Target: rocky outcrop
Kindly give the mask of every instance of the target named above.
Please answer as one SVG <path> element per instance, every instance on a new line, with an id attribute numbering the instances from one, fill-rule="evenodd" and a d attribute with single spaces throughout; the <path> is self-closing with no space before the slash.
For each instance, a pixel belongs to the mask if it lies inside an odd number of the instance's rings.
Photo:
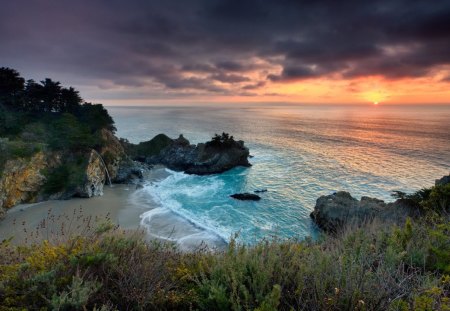
<path id="1" fill-rule="evenodd" d="M 107 179 L 107 174 L 105 165 L 101 157 L 96 151 L 92 150 L 89 155 L 88 163 L 85 169 L 84 180 L 81 184 L 76 187 L 74 194 L 68 196 L 74 196 L 88 198 L 95 196 L 99 196 L 103 195 L 103 189 L 105 182 L 110 182 Z"/>
<path id="2" fill-rule="evenodd" d="M 122 163 L 127 161 L 127 155 L 122 145 L 115 135 L 111 132 L 103 128 L 100 132 L 101 137 L 103 141 L 103 144 L 99 152 L 103 159 L 105 163 L 109 173 L 111 180 L 115 181 L 120 169 Z"/>
<path id="3" fill-rule="evenodd" d="M 444 186 L 448 184 L 450 184 L 450 173 L 448 176 L 444 176 L 441 178 L 436 180 L 435 183 L 436 186 Z"/>
<path id="4" fill-rule="evenodd" d="M 29 202 L 35 202 L 41 199 L 42 196 L 41 191 L 46 179 L 45 175 L 42 172 L 47 169 L 57 166 L 60 162 L 60 154 L 49 154 L 41 151 L 37 153 L 29 159 L 20 158 L 7 161 L 4 167 L 0 180 L 0 219 L 6 210 L 20 203 Z"/>
<path id="5" fill-rule="evenodd" d="M 143 162 L 145 161 L 145 158 L 158 155 L 162 150 L 168 146 L 173 143 L 173 139 L 169 138 L 166 134 L 158 134 L 153 138 L 149 141 L 141 142 L 138 144 L 134 144 L 125 139 L 121 139 L 120 141 L 125 150 L 126 153 L 131 159 L 136 160 Z"/>
<path id="6" fill-rule="evenodd" d="M 238 166 L 242 166 L 247 167 L 251 165 L 248 161 L 249 151 L 245 146 L 243 141 L 232 141 L 223 146 L 215 146 L 209 143 L 201 143 L 193 146 L 187 139 L 181 135 L 178 139 L 173 140 L 167 147 L 163 148 L 159 154 L 151 156 L 142 155 L 146 163 L 151 164 L 162 164 L 173 170 L 179 171 L 183 171 L 189 174 L 195 174 L 202 175 L 220 173 Z"/>
<path id="7" fill-rule="evenodd" d="M 74 196 L 81 197 L 89 197 L 102 195 L 103 191 L 103 186 L 106 180 L 106 174 L 105 165 L 97 151 L 91 150 L 88 155 L 88 160 L 81 164 L 78 168 L 81 172 L 74 172 L 77 176 L 81 176 L 78 183 L 74 185 L 69 181 L 64 180 L 60 183 L 67 182 L 67 186 L 61 186 L 56 192 L 49 192 L 46 187 L 48 180 L 52 173 L 66 165 L 71 161 L 68 156 L 59 152 L 49 152 L 41 151 L 37 153 L 30 158 L 20 158 L 8 160 L 6 163 L 0 178 L 0 217 L 8 209 L 20 203 L 33 203 L 48 199 L 66 199 Z M 68 179 L 72 178 L 71 171 L 66 177 Z"/>
<path id="8" fill-rule="evenodd" d="M 139 145 L 138 150 L 134 149 L 137 145 L 134 145 L 125 140 L 120 140 L 111 132 L 104 129 L 101 132 L 101 136 L 104 142 L 103 146 L 100 151 L 101 154 L 105 162 L 109 172 L 112 183 L 135 184 L 143 179 L 145 175 L 151 168 L 151 166 L 133 159 L 139 150 L 152 147 L 147 145 Z"/>
<path id="9" fill-rule="evenodd" d="M 360 201 L 352 197 L 348 192 L 341 191 L 336 193 L 318 198 L 313 212 L 311 213 L 311 217 L 318 226 L 318 227 L 327 232 L 336 232 L 348 225 L 352 225 L 359 226 L 376 218 L 384 222 L 401 224 L 405 221 L 407 217 L 418 217 L 420 214 L 420 208 L 414 201 L 407 199 L 400 199 L 392 203 L 386 203 L 382 200 L 363 196 Z"/>
<path id="10" fill-rule="evenodd" d="M 235 199 L 242 200 L 260 201 L 261 197 L 255 194 L 247 193 L 237 193 L 229 196 Z"/>
<path id="11" fill-rule="evenodd" d="M 80 151 L 76 153 L 53 151 L 40 151 L 28 158 L 10 158 L 4 163 L 0 177 L 0 220 L 6 210 L 20 203 L 32 203 L 48 199 L 67 199 L 75 196 L 87 198 L 102 195 L 104 184 L 109 183 L 108 174 L 112 182 L 125 183 L 131 183 L 144 177 L 145 172 L 149 170 L 149 165 L 133 161 L 127 156 L 122 145 L 112 132 L 101 129 L 100 134 L 103 140 L 102 147 L 98 152 L 94 150 Z"/>
<path id="12" fill-rule="evenodd" d="M 120 162 L 119 168 L 115 177 L 113 180 L 114 183 L 131 184 L 136 184 L 142 181 L 145 177 L 151 170 L 152 166 L 142 162 L 134 161 L 128 158 Z"/>

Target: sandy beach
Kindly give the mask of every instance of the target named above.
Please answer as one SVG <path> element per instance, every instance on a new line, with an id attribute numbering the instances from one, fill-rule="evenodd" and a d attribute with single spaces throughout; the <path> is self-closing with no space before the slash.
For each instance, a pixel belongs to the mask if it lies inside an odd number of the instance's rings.
<path id="1" fill-rule="evenodd" d="M 108 219 L 126 229 L 137 229 L 139 226 L 139 216 L 142 211 L 133 207 L 128 199 L 130 195 L 135 191 L 136 185 L 114 185 L 111 187 L 105 186 L 103 196 L 95 197 L 89 199 L 79 198 L 75 198 L 68 200 L 55 200 L 47 201 L 31 204 L 22 204 L 15 207 L 8 211 L 5 219 L 0 222 L 0 240 L 6 239 L 12 237 L 14 243 L 20 243 L 30 238 L 30 234 L 40 227 L 40 231 L 47 231 L 47 226 L 51 230 L 50 234 L 60 233 L 61 226 L 64 221 L 65 231 L 73 233 L 84 229 L 87 219 L 90 218 L 91 225 L 96 225 L 93 223 L 100 223 Z"/>
<path id="2" fill-rule="evenodd" d="M 132 184 L 128 185 L 115 184 L 111 186 L 105 186 L 103 196 L 88 198 L 75 198 L 68 200 L 53 200 L 30 204 L 23 204 L 16 206 L 8 211 L 5 219 L 0 222 L 0 241 L 11 238 L 13 244 L 30 243 L 45 239 L 57 239 L 67 235 L 86 234 L 86 230 L 92 230 L 108 220 L 118 225 L 121 229 L 130 230 L 142 229 L 149 240 L 154 239 L 176 243 L 183 250 L 194 250 L 200 246 L 206 245 L 212 248 L 223 248 L 227 243 L 219 238 L 213 239 L 202 229 L 176 214 L 170 211 L 162 214 L 158 213 L 162 207 L 157 205 L 145 191 L 145 185 L 159 181 L 167 177 L 167 173 L 164 167 L 156 167 L 146 176 L 143 188 Z M 154 213 L 155 217 L 148 217 L 143 221 L 141 216 L 150 214 Z"/>

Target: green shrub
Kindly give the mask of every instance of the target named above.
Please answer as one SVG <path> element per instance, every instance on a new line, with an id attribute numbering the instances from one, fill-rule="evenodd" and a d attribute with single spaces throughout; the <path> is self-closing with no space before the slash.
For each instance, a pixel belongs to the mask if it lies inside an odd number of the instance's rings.
<path id="1" fill-rule="evenodd" d="M 50 303 L 52 310 L 78 310 L 85 309 L 91 297 L 98 291 L 101 286 L 98 282 L 92 281 L 85 281 L 76 275 L 72 280 L 72 282 L 66 291 L 53 295 Z"/>
<path id="2" fill-rule="evenodd" d="M 51 130 L 49 142 L 50 149 L 59 150 L 83 150 L 91 148 L 101 143 L 98 137 L 92 134 L 87 126 L 79 122 L 75 116 L 69 113 L 65 113 L 52 123 L 50 129 Z"/>
<path id="3" fill-rule="evenodd" d="M 53 169 L 48 169 L 43 172 L 46 177 L 45 185 L 43 185 L 43 189 L 46 194 L 51 194 L 74 189 L 74 188 L 83 183 L 85 176 L 85 170 L 88 160 L 87 155 L 79 154 L 75 154 L 70 156 L 65 155 L 65 161 Z"/>
<path id="4" fill-rule="evenodd" d="M 251 246 L 239 245 L 232 241 L 224 252 L 211 252 L 204 250 L 191 253 L 180 253 L 172 244 L 149 243 L 144 241 L 139 233 L 126 233 L 106 222 L 83 232 L 83 236 L 65 235 L 65 239 L 58 239 L 53 242 L 46 241 L 33 245 L 12 246 L 6 241 L 0 244 L 0 300 L 4 309 L 93 309 L 100 305 L 103 309 L 134 310 L 395 310 L 449 310 L 450 277 L 444 268 L 448 266 L 449 227 L 447 218 L 440 218 L 437 223 L 408 221 L 402 228 L 388 228 L 376 223 L 358 229 L 350 228 L 339 236 L 331 237 L 324 236 L 318 241 L 286 241 L 270 240 Z M 436 254 L 435 249 L 442 250 L 443 254 Z"/>
<path id="5" fill-rule="evenodd" d="M 230 147 L 234 145 L 235 143 L 234 137 L 229 135 L 228 133 L 223 132 L 221 135 L 215 134 L 213 138 L 208 142 L 206 143 L 206 147 L 210 147 L 217 148 L 221 149 Z"/>

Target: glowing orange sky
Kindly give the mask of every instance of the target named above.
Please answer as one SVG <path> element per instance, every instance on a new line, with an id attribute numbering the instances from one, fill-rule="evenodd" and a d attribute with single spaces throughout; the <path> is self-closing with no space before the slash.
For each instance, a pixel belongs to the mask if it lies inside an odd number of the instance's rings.
<path id="1" fill-rule="evenodd" d="M 119 87 L 119 92 L 127 98 L 126 93 L 131 92 L 135 94 L 148 94 L 149 89 L 153 94 L 161 94 L 160 97 L 145 96 L 141 99 L 129 99 L 101 98 L 94 97 L 98 94 L 98 88 L 92 89 L 93 101 L 97 100 L 108 105 L 143 105 L 180 104 L 225 103 L 268 103 L 272 102 L 296 104 L 360 104 L 376 102 L 382 104 L 450 104 L 450 81 L 445 79 L 450 76 L 450 66 L 442 66 L 432 71 L 429 75 L 417 78 L 388 79 L 382 76 L 370 76 L 351 79 L 345 79 L 337 75 L 333 76 L 293 81 L 282 81 L 278 82 L 266 80 L 266 76 L 271 73 L 279 74 L 281 70 L 280 66 L 274 66 L 259 58 L 253 58 L 248 61 L 266 69 L 246 72 L 245 76 L 249 81 L 230 83 L 213 82 L 216 86 L 230 90 L 228 95 L 218 95 L 206 92 L 203 94 L 197 90 L 187 90 L 172 93 L 163 87 L 149 82 L 141 88 L 125 87 Z M 208 79 L 207 75 L 200 73 L 185 73 L 184 78 Z M 257 85 L 259 82 L 264 84 L 246 92 L 242 91 L 246 85 Z M 115 91 L 118 87 L 112 85 L 104 91 L 110 93 Z"/>
<path id="2" fill-rule="evenodd" d="M 183 98 L 167 98 L 160 100 L 151 98 L 130 100 L 116 99 L 105 99 L 99 98 L 98 100 L 108 105 L 147 105 L 167 103 L 182 104 L 205 103 L 228 103 L 265 102 L 318 104 L 322 103 L 355 104 L 378 102 L 382 104 L 450 104 L 450 83 L 442 81 L 441 74 L 436 76 L 411 79 L 388 80 L 381 77 L 368 77 L 349 80 L 337 79 L 327 79 L 323 78 L 289 82 L 274 82 L 268 83 L 262 88 L 255 91 L 249 96 L 236 95 L 219 96 L 192 94 L 187 93 Z"/>
<path id="3" fill-rule="evenodd" d="M 405 6 L 405 1 L 384 0 L 376 1 L 233 1 L 226 0 L 170 1 L 64 1 L 42 0 L 28 2 L 25 6 L 19 1 L 3 1 L 0 16 L 1 65 L 18 70 L 22 76 L 39 81 L 48 77 L 78 89 L 85 100 L 110 105 L 167 105 L 229 103 L 369 104 L 375 102 L 382 104 L 450 104 L 450 40 L 449 23 L 450 1 L 414 1 Z"/>

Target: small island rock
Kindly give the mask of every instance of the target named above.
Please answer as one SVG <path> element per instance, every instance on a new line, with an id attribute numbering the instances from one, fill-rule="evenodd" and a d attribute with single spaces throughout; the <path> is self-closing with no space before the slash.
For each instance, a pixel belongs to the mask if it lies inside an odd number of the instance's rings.
<path id="1" fill-rule="evenodd" d="M 166 136 L 158 135 L 154 139 L 134 146 L 143 146 L 152 147 L 145 150 L 141 148 L 136 149 L 133 145 L 128 143 L 126 149 L 131 149 L 135 151 L 134 159 L 153 165 L 158 164 L 162 164 L 175 171 L 183 171 L 189 174 L 203 175 L 221 173 L 238 166 L 248 167 L 252 165 L 248 162 L 249 152 L 243 141 L 235 141 L 232 136 L 224 133 L 221 136 L 217 135 L 210 141 L 206 143 L 201 143 L 194 145 L 181 135 L 178 139 L 168 140 Z"/>
<path id="2" fill-rule="evenodd" d="M 255 194 L 247 193 L 237 193 L 229 196 L 235 199 L 242 200 L 248 200 L 257 201 L 261 199 L 261 197 Z"/>

